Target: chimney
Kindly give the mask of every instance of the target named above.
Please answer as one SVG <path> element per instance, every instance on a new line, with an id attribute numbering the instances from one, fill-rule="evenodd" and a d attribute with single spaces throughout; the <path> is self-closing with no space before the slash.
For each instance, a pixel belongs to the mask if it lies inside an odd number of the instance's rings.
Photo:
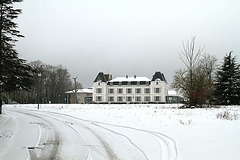
<path id="1" fill-rule="evenodd" d="M 112 80 L 112 75 L 110 75 L 110 80 Z"/>
<path id="2" fill-rule="evenodd" d="M 128 75 L 126 75 L 126 78 L 128 78 Z"/>
<path id="3" fill-rule="evenodd" d="M 134 75 L 134 79 L 136 79 L 136 75 Z"/>

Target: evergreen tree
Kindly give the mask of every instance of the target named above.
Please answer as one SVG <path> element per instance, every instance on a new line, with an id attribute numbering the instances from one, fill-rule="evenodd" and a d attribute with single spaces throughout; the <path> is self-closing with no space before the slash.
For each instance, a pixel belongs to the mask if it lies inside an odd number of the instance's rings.
<path id="1" fill-rule="evenodd" d="M 28 65 L 27 65 L 25 60 L 23 59 L 18 58 L 18 54 L 16 50 L 14 48 L 17 41 L 17 39 L 15 38 L 23 37 L 18 30 L 16 30 L 18 26 L 14 21 L 18 16 L 21 12 L 21 10 L 19 9 L 14 9 L 12 5 L 16 2 L 20 2 L 23 0 L 0 0 L 0 113 L 1 115 L 2 104 L 2 100 L 1 96 L 3 92 L 14 91 L 14 90 L 23 89 L 29 89 L 32 84 L 33 84 L 32 75 L 32 68 Z"/>
<path id="2" fill-rule="evenodd" d="M 215 94 L 216 100 L 218 104 L 229 105 L 233 105 L 240 104 L 240 68 L 236 61 L 236 57 L 232 57 L 231 52 L 229 54 L 224 57 L 224 61 L 222 67 L 221 65 L 221 69 L 217 72 L 217 76 L 215 86 Z"/>

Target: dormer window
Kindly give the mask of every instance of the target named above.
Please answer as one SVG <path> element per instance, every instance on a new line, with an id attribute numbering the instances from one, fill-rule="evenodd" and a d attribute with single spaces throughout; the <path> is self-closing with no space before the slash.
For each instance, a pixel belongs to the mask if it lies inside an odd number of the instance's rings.
<path id="1" fill-rule="evenodd" d="M 138 82 L 137 80 L 137 86 L 141 85 L 140 84 L 139 80 Z"/>
<path id="2" fill-rule="evenodd" d="M 122 82 L 122 85 L 128 85 L 128 83 L 129 82 L 126 81 Z"/>
<path id="3" fill-rule="evenodd" d="M 148 81 L 146 81 L 146 85 L 149 86 L 150 85 Z"/>
<path id="4" fill-rule="evenodd" d="M 156 81 L 156 85 L 160 85 L 159 84 L 161 80 L 158 78 L 154 81 Z"/>

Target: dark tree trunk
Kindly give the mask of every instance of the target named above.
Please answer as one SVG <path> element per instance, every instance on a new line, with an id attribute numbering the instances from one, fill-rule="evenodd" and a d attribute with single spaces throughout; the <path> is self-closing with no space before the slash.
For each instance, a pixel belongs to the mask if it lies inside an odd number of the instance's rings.
<path id="1" fill-rule="evenodd" d="M 2 113 L 2 99 L 0 97 L 0 116 Z"/>

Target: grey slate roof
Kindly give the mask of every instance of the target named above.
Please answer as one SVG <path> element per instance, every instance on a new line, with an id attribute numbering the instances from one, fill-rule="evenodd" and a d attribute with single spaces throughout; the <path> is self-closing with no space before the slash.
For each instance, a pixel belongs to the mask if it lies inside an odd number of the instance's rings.
<path id="1" fill-rule="evenodd" d="M 105 82 L 109 81 L 109 74 L 104 74 L 103 72 L 99 72 L 99 73 L 95 79 L 94 82 L 98 82 L 99 81 Z"/>
<path id="2" fill-rule="evenodd" d="M 107 82 L 111 79 L 109 79 L 109 74 L 104 74 L 103 72 L 99 72 L 97 76 L 94 81 L 95 82 L 101 81 L 103 82 Z M 155 81 L 157 79 L 161 79 L 159 80 L 163 81 L 167 82 L 165 78 L 163 73 L 159 72 L 155 72 L 155 73 L 151 81 Z"/>
<path id="3" fill-rule="evenodd" d="M 163 73 L 159 72 L 155 72 L 154 77 L 153 75 L 152 81 L 156 81 L 154 80 L 159 79 L 162 81 L 163 81 L 167 82 L 165 78 Z"/>

